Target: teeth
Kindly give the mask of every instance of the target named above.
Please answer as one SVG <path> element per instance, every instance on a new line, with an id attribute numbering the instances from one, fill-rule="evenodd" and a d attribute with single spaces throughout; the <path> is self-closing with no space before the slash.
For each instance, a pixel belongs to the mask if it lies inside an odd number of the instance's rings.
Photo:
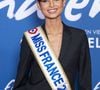
<path id="1" fill-rule="evenodd" d="M 56 12 L 56 9 L 52 9 L 48 10 L 49 13 L 53 13 Z"/>

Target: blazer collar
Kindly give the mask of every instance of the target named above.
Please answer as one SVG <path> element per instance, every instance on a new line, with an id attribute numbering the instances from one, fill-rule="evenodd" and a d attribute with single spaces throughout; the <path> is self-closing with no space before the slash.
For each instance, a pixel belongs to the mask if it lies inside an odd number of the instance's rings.
<path id="1" fill-rule="evenodd" d="M 64 63 L 64 59 L 66 56 L 68 52 L 71 41 L 71 32 L 70 27 L 69 27 L 63 23 L 63 32 L 62 43 L 60 52 L 59 59 L 60 60 L 63 65 Z"/>

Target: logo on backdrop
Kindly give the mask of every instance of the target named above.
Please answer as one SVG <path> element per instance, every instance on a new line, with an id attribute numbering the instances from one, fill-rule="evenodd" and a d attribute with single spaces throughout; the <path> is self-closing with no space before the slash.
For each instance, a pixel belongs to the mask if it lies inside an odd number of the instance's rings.
<path id="1" fill-rule="evenodd" d="M 85 30 L 85 31 L 88 36 L 89 47 L 91 48 L 95 48 L 100 49 L 100 30 L 98 29 L 96 30 Z"/>
<path id="2" fill-rule="evenodd" d="M 72 14 L 73 9 L 74 9 L 78 10 L 83 9 L 87 6 L 89 5 L 90 1 L 91 0 L 82 0 L 82 2 L 78 3 L 79 0 L 70 0 L 66 7 L 65 8 L 65 12 L 64 13 L 66 18 L 71 21 L 79 21 L 77 20 L 81 19 L 83 13 L 81 12 L 75 13 L 77 14 Z M 100 0 L 94 0 L 94 1 L 89 11 L 88 12 L 88 16 L 91 18 L 95 18 L 100 12 Z"/>
<path id="3" fill-rule="evenodd" d="M 100 14 L 100 0 L 69 0 L 69 1 L 66 6 L 63 14 L 63 18 L 62 16 L 64 22 L 67 24 L 71 25 L 72 26 L 79 27 L 83 29 L 100 29 L 100 24 L 99 26 L 100 20 L 99 22 Z M 80 1 L 82 2 L 79 2 Z"/>
<path id="4" fill-rule="evenodd" d="M 40 10 L 38 10 L 37 5 L 35 2 L 37 1 L 33 0 L 26 0 L 20 5 L 22 6 L 18 6 L 20 7 L 15 11 L 15 8 L 17 3 L 15 3 L 15 0 L 4 0 L 0 1 L 0 10 L 6 7 L 8 7 L 7 16 L 9 19 L 13 19 L 14 18 L 16 20 L 22 20 L 27 17 L 36 12 L 37 10 L 37 14 L 40 19 L 43 19 L 44 18 L 43 15 L 42 15 Z"/>
<path id="5" fill-rule="evenodd" d="M 15 81 L 13 78 L 6 86 L 4 90 L 13 90 L 13 86 Z"/>
<path id="6" fill-rule="evenodd" d="M 79 2 L 79 0 L 69 0 L 66 6 L 65 5 L 64 15 L 65 19 L 63 20 L 67 20 L 71 22 L 80 21 L 84 19 L 85 18 L 87 18 L 85 24 L 87 23 L 91 23 L 89 22 L 93 23 L 97 21 L 100 17 L 99 18 L 100 10 L 100 0 L 82 0 L 82 2 Z M 44 19 L 44 17 L 41 12 L 37 7 L 36 1 L 34 0 L 27 0 L 23 1 L 23 2 L 15 12 L 15 8 L 17 3 L 15 3 L 15 0 L 3 0 L 1 1 L 0 2 L 0 10 L 3 10 L 3 8 L 8 7 L 7 16 L 10 19 L 20 20 L 24 19 L 34 13 L 37 12 L 37 16 L 41 19 Z M 95 25 L 96 25 L 95 23 L 94 26 L 92 25 L 91 27 L 96 27 Z M 98 24 L 97 24 L 97 28 L 98 26 L 100 28 Z M 85 16 L 84 14 L 85 12 Z M 89 10 L 86 10 L 87 9 Z"/>
<path id="7" fill-rule="evenodd" d="M 100 90 L 100 82 L 98 82 L 94 89 L 95 90 Z"/>

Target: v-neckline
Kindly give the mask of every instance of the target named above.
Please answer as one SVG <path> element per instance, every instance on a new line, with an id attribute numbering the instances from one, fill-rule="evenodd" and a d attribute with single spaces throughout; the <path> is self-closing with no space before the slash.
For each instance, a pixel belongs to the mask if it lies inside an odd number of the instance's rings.
<path id="1" fill-rule="evenodd" d="M 61 55 L 62 47 L 64 34 L 64 25 L 63 25 L 62 38 L 60 50 L 59 52 L 58 59 L 60 59 Z M 49 39 L 45 28 L 45 23 L 44 25 L 43 23 L 42 28 L 47 38 L 47 41 Z"/>

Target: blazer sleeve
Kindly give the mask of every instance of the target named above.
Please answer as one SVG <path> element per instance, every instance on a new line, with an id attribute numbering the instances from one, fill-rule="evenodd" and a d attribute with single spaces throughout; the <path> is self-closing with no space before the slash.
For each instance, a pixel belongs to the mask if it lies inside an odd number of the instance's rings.
<path id="1" fill-rule="evenodd" d="M 31 65 L 31 52 L 27 42 L 25 38 L 25 37 L 24 35 L 21 45 L 20 54 L 20 58 L 18 66 L 17 73 L 14 86 L 13 90 L 21 90 L 18 88 L 24 87 L 28 79 L 28 77 Z"/>
<path id="2" fill-rule="evenodd" d="M 79 90 L 92 90 L 91 79 L 91 62 L 89 49 L 88 40 L 86 35 L 84 31 L 83 30 L 82 37 L 82 41 L 81 45 L 82 43 L 81 47 L 81 51 L 79 65 Z"/>

